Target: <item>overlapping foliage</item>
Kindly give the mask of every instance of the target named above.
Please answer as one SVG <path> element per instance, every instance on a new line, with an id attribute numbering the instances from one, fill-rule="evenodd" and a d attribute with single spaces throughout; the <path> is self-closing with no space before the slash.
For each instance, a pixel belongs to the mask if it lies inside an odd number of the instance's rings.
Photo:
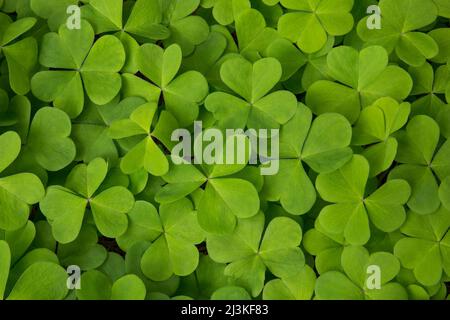
<path id="1" fill-rule="evenodd" d="M 450 12 L 447 0 L 53 0 L 0 0 L 0 299 L 446 299 L 450 273 Z M 280 129 L 280 151 L 276 175 L 261 176 L 260 163 L 226 164 L 174 164 L 170 154 L 176 143 L 170 139 L 175 128 L 192 129 L 195 120 L 202 121 L 203 129 Z M 80 6 L 80 29 L 69 29 L 66 8 L 72 5 Z M 381 13 L 380 28 L 369 28 L 367 7 L 378 4 Z M 80 288 L 67 287 L 68 266 L 81 268 Z M 367 284 L 369 266 L 378 266 L 381 273 L 380 289 Z"/>

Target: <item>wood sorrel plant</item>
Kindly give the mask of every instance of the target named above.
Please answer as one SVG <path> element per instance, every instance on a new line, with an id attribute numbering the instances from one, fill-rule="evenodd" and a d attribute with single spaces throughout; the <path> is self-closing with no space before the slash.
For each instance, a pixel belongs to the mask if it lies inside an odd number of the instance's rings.
<path id="1" fill-rule="evenodd" d="M 442 299 L 446 299 L 450 270 L 450 6 L 446 0 L 0 0 L 0 299 Z"/>

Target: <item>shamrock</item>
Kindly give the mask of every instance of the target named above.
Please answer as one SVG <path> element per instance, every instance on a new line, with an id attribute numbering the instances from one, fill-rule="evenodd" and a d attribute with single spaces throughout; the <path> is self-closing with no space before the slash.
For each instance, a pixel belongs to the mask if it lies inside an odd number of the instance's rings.
<path id="1" fill-rule="evenodd" d="M 404 300 L 408 298 L 407 292 L 403 286 L 396 282 L 391 281 L 396 277 L 400 270 L 400 264 L 397 258 L 389 252 L 378 252 L 371 254 L 364 247 L 358 246 L 351 246 L 344 249 L 342 254 L 341 261 L 344 272 L 336 271 L 329 271 L 319 276 L 316 282 L 315 292 L 317 299 L 324 300 L 334 300 L 338 299 L 353 300 L 390 300 L 395 299 L 400 300 Z M 380 288 L 371 288 L 372 283 L 370 282 L 368 271 L 371 266 L 379 267 L 380 283 Z"/>
<path id="2" fill-rule="evenodd" d="M 281 35 L 286 38 L 297 44 L 301 50 L 307 53 L 312 53 L 318 51 L 323 48 L 327 41 L 328 35 L 335 36 L 345 35 L 352 29 L 354 21 L 350 12 L 353 6 L 353 0 L 342 0 L 338 2 L 334 1 L 324 0 L 309 1 L 305 0 L 281 0 L 281 5 L 286 8 L 291 10 L 281 17 L 278 23 L 278 29 Z"/>
<path id="3" fill-rule="evenodd" d="M 266 200 L 273 201 L 280 201 L 284 209 L 292 214 L 303 214 L 309 211 L 316 201 L 316 192 L 303 166 L 304 162 L 316 172 L 322 173 L 334 171 L 346 163 L 352 157 L 352 151 L 349 147 L 352 133 L 350 124 L 344 117 L 338 114 L 322 114 L 313 121 L 311 112 L 304 104 L 299 104 L 296 115 L 281 128 L 280 139 L 280 159 L 272 160 L 279 162 L 280 169 L 277 174 L 265 177 L 265 183 L 263 189 L 263 195 Z"/>
<path id="4" fill-rule="evenodd" d="M 370 106 L 363 109 L 358 120 L 355 125 L 353 133 L 353 139 L 352 144 L 358 146 L 362 145 L 367 146 L 361 154 L 368 160 L 370 167 L 370 177 L 373 177 L 386 170 L 391 166 L 396 156 L 398 143 L 394 137 L 391 137 L 392 134 L 402 128 L 407 122 L 410 111 L 410 103 L 404 103 L 400 104 L 392 98 L 380 98 Z"/>
<path id="5" fill-rule="evenodd" d="M 9 16 L 1 12 L 0 13 L 0 57 L 5 56 L 8 68 L 9 82 L 11 87 L 14 92 L 20 95 L 24 95 L 30 91 L 30 78 L 37 62 L 38 48 L 37 42 L 33 37 L 19 38 L 36 25 L 36 19 L 32 17 L 28 17 L 17 20 L 13 22 Z"/>
<path id="6" fill-rule="evenodd" d="M 154 208 L 149 204 L 147 206 L 148 228 L 152 233 L 152 243 L 142 256 L 141 263 L 142 272 L 149 278 L 153 280 L 160 281 L 169 279 L 173 274 L 181 276 L 186 276 L 193 272 L 197 267 L 199 258 L 199 253 L 195 245 L 200 243 L 204 240 L 204 235 L 198 224 L 196 214 L 191 203 L 188 199 L 184 198 L 169 204 L 162 204 L 159 209 L 159 216 Z"/>
<path id="7" fill-rule="evenodd" d="M 272 280 L 266 283 L 263 292 L 263 300 L 310 300 L 313 294 L 316 280 L 316 276 L 312 268 L 307 265 L 305 265 L 303 269 L 294 275 L 286 278 Z"/>
<path id="8" fill-rule="evenodd" d="M 414 84 L 411 94 L 419 97 L 412 103 L 411 110 L 412 115 L 421 115 L 419 114 L 427 115 L 435 119 L 439 113 L 443 108 L 445 104 L 439 95 L 445 93 L 446 87 L 449 77 L 449 73 L 446 66 L 442 66 L 434 70 L 432 66 L 428 63 L 424 63 L 421 67 L 410 67 L 408 70 L 413 80 Z"/>
<path id="9" fill-rule="evenodd" d="M 162 150 L 156 144 L 157 139 L 164 142 L 164 145 L 170 147 L 174 143 L 169 140 L 171 134 L 177 127 L 177 123 L 174 117 L 168 111 L 162 111 L 155 126 L 152 131 L 152 124 L 157 108 L 156 103 L 150 102 L 141 105 L 134 110 L 128 119 L 119 120 L 112 122 L 109 131 L 109 135 L 114 139 L 119 139 L 136 136 L 142 139 L 131 148 L 122 159 L 120 166 L 122 171 L 127 174 L 132 174 L 143 168 L 148 172 L 156 176 L 164 175 L 168 171 L 169 167 L 168 161 Z"/>
<path id="10" fill-rule="evenodd" d="M 385 49 L 379 46 L 371 46 L 364 49 L 359 52 L 352 47 L 340 46 L 331 50 L 327 57 L 328 69 L 329 75 L 333 78 L 342 83 L 342 84 L 326 80 L 321 80 L 317 81 L 310 86 L 307 92 L 306 99 L 306 104 L 311 107 L 314 113 L 319 114 L 326 112 L 337 112 L 343 114 L 352 124 L 358 119 L 361 109 L 371 104 L 379 98 L 389 96 L 399 101 L 404 100 L 410 92 L 412 87 L 412 81 L 407 72 L 397 66 L 391 65 L 388 66 L 388 55 Z"/>
<path id="11" fill-rule="evenodd" d="M 26 224 L 30 211 L 30 205 L 39 202 L 44 195 L 45 191 L 43 186 L 38 177 L 30 173 L 20 173 L 9 176 L 4 176 L 0 177 L 0 229 L 9 230 L 15 230 L 20 228 Z M 17 133 L 9 131 L 0 136 L 0 173 L 5 170 L 8 166 L 12 164 L 19 154 L 21 147 L 21 140 Z"/>
<path id="12" fill-rule="evenodd" d="M 203 75 L 196 71 L 188 71 L 176 77 L 181 65 L 182 59 L 182 55 L 180 47 L 176 44 L 170 46 L 165 50 L 158 46 L 153 44 L 146 44 L 141 47 L 138 63 L 140 71 L 149 79 L 159 87 L 162 92 L 166 108 L 176 117 L 182 127 L 189 125 L 198 117 L 198 106 L 204 99 L 208 93 L 208 84 Z"/>
<path id="13" fill-rule="evenodd" d="M 112 121 L 105 119 L 104 110 L 114 111 L 121 110 L 120 107 L 119 96 L 105 106 L 97 106 L 91 102 L 85 105 L 82 113 L 77 118 L 72 121 L 72 128 L 71 137 L 76 146 L 77 152 L 75 159 L 75 161 L 82 161 L 87 163 L 98 157 L 103 158 L 111 163 L 116 163 L 119 157 L 117 148 L 113 140 L 109 136 L 109 126 Z M 145 103 L 144 99 L 139 99 L 139 103 L 141 104 Z M 125 99 L 121 101 L 126 101 L 130 99 Z"/>
<path id="14" fill-rule="evenodd" d="M 235 24 L 237 40 L 240 54 L 245 58 L 253 62 L 259 59 L 263 56 L 265 56 L 265 52 L 270 43 L 280 38 L 279 33 L 275 29 L 268 27 L 265 18 L 262 13 L 255 9 L 249 9 L 242 12 L 236 19 Z"/>
<path id="15" fill-rule="evenodd" d="M 338 271 L 342 270 L 341 259 L 342 252 L 345 246 L 345 241 L 343 236 L 327 233 L 320 225 L 319 221 L 317 219 L 315 223 L 316 227 L 307 231 L 304 236 L 303 241 L 303 246 L 307 252 L 315 257 L 315 267 L 320 275 L 332 270 Z"/>
<path id="16" fill-rule="evenodd" d="M 438 124 L 428 116 L 420 115 L 411 119 L 407 125 L 405 130 L 401 131 L 395 136 L 399 143 L 396 161 L 401 164 L 393 169 L 389 174 L 389 179 L 403 179 L 409 182 L 412 189 L 411 197 L 408 202 L 408 207 L 417 213 L 422 214 L 427 214 L 435 212 L 439 208 L 440 202 L 438 195 L 438 183 L 436 177 L 441 181 L 450 174 L 450 142 L 447 140 L 438 151 L 438 146 L 440 135 L 440 130 Z"/>
<path id="17" fill-rule="evenodd" d="M 367 28 L 367 18 L 361 20 L 357 28 L 359 36 L 365 41 L 367 45 L 380 45 L 386 48 L 389 54 L 393 52 L 403 61 L 412 66 L 421 66 L 427 59 L 431 59 L 437 55 L 439 50 L 438 46 L 432 37 L 424 33 L 416 31 L 434 22 L 437 17 L 438 10 L 433 0 L 380 0 L 379 5 L 381 13 L 381 29 L 371 29 Z"/>
<path id="18" fill-rule="evenodd" d="M 280 64 L 275 58 L 264 58 L 259 60 L 253 64 L 242 58 L 234 58 L 223 62 L 220 72 L 221 78 L 226 85 L 235 93 L 242 98 L 237 97 L 228 93 L 220 92 L 211 93 L 205 100 L 205 105 L 208 110 L 214 114 L 220 128 L 243 128 L 247 127 L 257 129 L 278 129 L 280 125 L 286 123 L 295 113 L 297 101 L 295 95 L 287 91 L 281 90 L 269 93 L 280 80 L 282 75 L 282 69 Z"/>
<path id="19" fill-rule="evenodd" d="M 78 116 L 84 108 L 84 90 L 91 101 L 99 105 L 103 105 L 111 101 L 119 93 L 121 86 L 121 78 L 118 73 L 123 67 L 125 60 L 125 52 L 122 44 L 116 37 L 109 35 L 101 37 L 94 43 L 94 31 L 89 23 L 82 20 L 81 29 L 69 30 L 65 24 L 61 26 L 58 33 L 51 32 L 44 35 L 39 60 L 42 65 L 53 70 L 37 72 L 31 80 L 32 93 L 39 99 L 46 102 L 53 102 L 55 106 L 62 109 L 72 118 Z"/>
<path id="20" fill-rule="evenodd" d="M 244 11 L 251 8 L 250 0 L 202 0 L 201 6 L 205 8 L 213 8 L 212 12 L 214 19 L 222 25 L 228 25 L 233 23 L 236 17 L 237 17 Z"/>
<path id="21" fill-rule="evenodd" d="M 64 186 L 54 185 L 48 187 L 45 197 L 40 203 L 40 208 L 44 215 L 49 219 L 55 239 L 61 243 L 68 243 L 74 241 L 79 234 L 87 207 L 91 209 L 95 224 L 100 232 L 107 237 L 118 237 L 126 231 L 128 224 L 126 213 L 130 211 L 134 204 L 134 198 L 130 191 L 121 186 L 114 186 L 103 190 L 99 189 L 102 183 L 107 176 L 108 170 L 108 165 L 102 158 L 96 158 L 88 164 L 79 164 L 73 168 L 67 178 Z"/>
<path id="22" fill-rule="evenodd" d="M 418 214 L 412 211 L 408 212 L 408 218 L 400 230 L 406 237 L 398 241 L 394 248 L 394 253 L 399 259 L 403 266 L 408 269 L 412 269 L 415 277 L 421 284 L 429 286 L 434 285 L 440 281 L 443 273 L 450 274 L 449 246 L 450 242 L 449 232 L 450 222 L 450 211 L 441 206 L 434 214 L 424 215 Z"/>
<path id="23" fill-rule="evenodd" d="M 206 183 L 204 187 L 204 193 L 198 201 L 198 218 L 200 226 L 208 232 L 215 233 L 231 233 L 235 228 L 237 222 L 237 218 L 248 218 L 257 214 L 260 208 L 260 203 L 257 190 L 253 184 L 247 180 L 249 178 L 241 175 L 245 175 L 245 166 L 248 161 L 248 157 L 245 162 L 241 164 L 225 164 L 205 165 L 198 168 L 194 164 L 184 163 L 171 165 L 169 172 L 162 177 L 168 184 L 166 185 L 156 194 L 155 199 L 161 203 L 170 203 L 190 194 Z M 227 141 L 234 138 L 230 136 Z M 225 151 L 221 154 L 225 157 Z"/>
<path id="24" fill-rule="evenodd" d="M 388 181 L 371 194 L 366 195 L 366 186 L 369 174 L 369 163 L 363 156 L 354 155 L 352 159 L 341 168 L 330 173 L 319 174 L 316 181 L 316 188 L 322 198 L 326 201 L 334 203 L 323 208 L 320 213 L 318 219 L 321 226 L 327 231 L 333 234 L 343 234 L 348 243 L 355 245 L 363 245 L 368 242 L 371 234 L 369 220 L 379 229 L 385 232 L 391 232 L 399 228 L 405 220 L 406 216 L 403 206 L 409 199 L 411 190 L 406 180 L 395 179 Z"/>
<path id="25" fill-rule="evenodd" d="M 263 212 L 253 217 L 246 219 L 239 219 L 236 229 L 232 234 L 221 235 L 211 234 L 207 235 L 207 247 L 210 257 L 215 261 L 221 263 L 229 263 L 225 269 L 225 274 L 235 279 L 236 283 L 250 292 L 253 297 L 258 296 L 263 289 L 266 269 L 276 276 L 282 278 L 286 278 L 297 274 L 304 266 L 304 255 L 299 247 L 302 237 L 302 231 L 299 225 L 291 219 L 286 217 L 278 217 L 269 222 L 263 236 L 265 218 Z"/>
<path id="26" fill-rule="evenodd" d="M 279 39 L 274 41 L 268 46 L 267 51 L 267 56 L 276 58 L 281 64 L 283 70 L 283 74 L 280 80 L 285 81 L 289 79 L 307 62 L 307 58 L 289 41 L 285 39 Z"/>

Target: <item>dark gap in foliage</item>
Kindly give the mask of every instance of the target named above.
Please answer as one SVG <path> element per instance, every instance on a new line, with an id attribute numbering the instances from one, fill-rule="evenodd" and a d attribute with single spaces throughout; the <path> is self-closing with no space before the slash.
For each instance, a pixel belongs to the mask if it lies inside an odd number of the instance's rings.
<path id="1" fill-rule="evenodd" d="M 208 255 L 207 247 L 206 246 L 206 242 L 203 242 L 197 245 L 196 246 L 199 252 L 204 255 Z"/>
<path id="2" fill-rule="evenodd" d="M 99 238 L 98 243 L 104 247 L 108 252 L 113 252 L 118 254 L 123 257 L 125 257 L 125 252 L 121 250 L 117 243 L 115 239 L 102 236 L 102 237 Z"/>

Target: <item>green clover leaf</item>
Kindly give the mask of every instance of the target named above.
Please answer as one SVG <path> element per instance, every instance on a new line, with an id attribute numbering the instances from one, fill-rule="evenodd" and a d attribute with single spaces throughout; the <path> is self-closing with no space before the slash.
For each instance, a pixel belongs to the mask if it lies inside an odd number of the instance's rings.
<path id="1" fill-rule="evenodd" d="M 120 165 L 121 170 L 127 174 L 135 173 L 143 168 L 152 175 L 159 176 L 166 174 L 169 169 L 169 163 L 164 153 L 157 144 L 157 141 L 163 141 L 164 145 L 170 147 L 174 144 L 170 140 L 170 135 L 178 126 L 175 118 L 168 111 L 162 111 L 154 128 L 152 130 L 152 125 L 157 109 L 156 103 L 149 102 L 141 105 L 132 112 L 128 119 L 117 120 L 111 123 L 109 130 L 110 137 L 114 139 L 121 139 L 135 136 L 140 139 L 134 146 L 130 148 L 122 159 Z"/>
<path id="2" fill-rule="evenodd" d="M 401 164 L 393 169 L 389 175 L 389 179 L 403 179 L 409 182 L 412 189 L 411 197 L 408 202 L 408 207 L 420 214 L 427 214 L 432 213 L 439 208 L 440 202 L 438 195 L 438 183 L 436 177 L 441 181 L 450 174 L 450 142 L 446 141 L 439 149 L 438 144 L 440 136 L 440 130 L 438 125 L 434 120 L 427 116 L 419 115 L 410 120 L 405 130 L 398 132 L 396 138 L 399 143 L 396 160 Z"/>
<path id="3" fill-rule="evenodd" d="M 303 269 L 296 274 L 292 276 L 281 279 L 272 280 L 266 283 L 263 292 L 263 300 L 310 300 L 314 293 L 315 284 L 316 280 L 316 276 L 312 268 L 307 265 L 305 265 Z"/>
<path id="4" fill-rule="evenodd" d="M 0 13 L 0 54 L 5 56 L 9 72 L 9 82 L 11 87 L 14 92 L 20 95 L 24 95 L 30 91 L 30 79 L 37 62 L 38 48 L 37 42 L 33 37 L 19 38 L 32 28 L 33 28 L 37 20 L 32 17 L 27 17 L 13 22 L 9 16 L 3 13 Z"/>
<path id="5" fill-rule="evenodd" d="M 89 2 L 89 0 L 29 0 L 30 7 L 33 12 L 38 16 L 42 18 L 47 20 L 47 23 L 51 31 L 58 31 L 58 28 L 67 21 L 68 14 L 66 14 L 67 8 L 71 5 L 77 5 L 81 3 Z"/>
<path id="6" fill-rule="evenodd" d="M 349 147 L 352 133 L 350 124 L 344 117 L 338 114 L 322 114 L 313 121 L 311 112 L 304 104 L 299 104 L 297 112 L 293 118 L 281 128 L 280 139 L 280 159 L 278 160 L 280 169 L 277 174 L 265 177 L 263 193 L 264 198 L 270 201 L 280 201 L 284 209 L 292 214 L 305 214 L 312 208 L 316 199 L 316 192 L 313 185 L 305 171 L 303 162 L 318 173 L 334 171 L 346 163 L 352 157 L 352 151 Z"/>
<path id="7" fill-rule="evenodd" d="M 57 252 L 59 260 L 63 266 L 77 265 L 82 270 L 91 270 L 100 267 L 105 261 L 107 257 L 107 251 L 102 245 L 98 244 L 98 238 L 97 231 L 93 226 L 87 225 L 82 227 L 76 239 L 69 243 L 59 243 Z"/>
<path id="8" fill-rule="evenodd" d="M 11 254 L 8 243 L 4 240 L 0 240 L 0 294 L 0 299 L 3 300 L 9 273 L 11 260 Z"/>
<path id="9" fill-rule="evenodd" d="M 394 254 L 398 257 L 401 262 L 403 267 L 413 270 L 415 277 L 419 283 L 429 286 L 434 285 L 440 281 L 444 270 L 447 275 L 450 273 L 449 246 L 450 239 L 448 230 L 450 226 L 450 211 L 441 206 L 434 214 L 423 215 L 410 211 L 407 219 L 401 230 L 407 237 L 399 240 L 394 248 Z"/>
<path id="10" fill-rule="evenodd" d="M 141 263 L 142 272 L 149 278 L 156 281 L 161 281 L 169 279 L 173 274 L 183 276 L 188 275 L 194 271 L 198 265 L 199 253 L 195 245 L 200 243 L 204 240 L 204 235 L 198 224 L 196 213 L 193 208 L 192 204 L 188 199 L 184 198 L 173 203 L 160 205 L 159 216 L 155 210 L 147 211 L 152 217 L 151 227 L 152 231 L 152 243 L 142 256 Z"/>
<path id="11" fill-rule="evenodd" d="M 302 237 L 302 231 L 299 225 L 291 219 L 284 217 L 278 217 L 269 222 L 263 237 L 265 215 L 261 213 L 251 218 L 245 219 L 239 219 L 236 229 L 232 234 L 222 235 L 208 234 L 207 239 L 208 253 L 214 261 L 221 263 L 229 263 L 225 269 L 225 274 L 234 278 L 237 284 L 248 290 L 254 298 L 263 290 L 266 269 L 276 276 L 282 278 L 290 277 L 296 274 L 303 268 L 305 261 L 303 253 L 299 247 Z"/>
<path id="12" fill-rule="evenodd" d="M 440 95 L 445 93 L 446 87 L 449 77 L 449 73 L 446 66 L 442 66 L 434 70 L 432 66 L 428 63 L 424 63 L 421 67 L 410 67 L 408 70 L 413 80 L 414 84 L 411 95 L 417 96 L 417 99 L 412 103 L 411 110 L 412 115 L 427 115 L 435 119 L 444 106 L 445 102 L 441 99 Z"/>
<path id="13" fill-rule="evenodd" d="M 227 286 L 220 288 L 214 292 L 211 296 L 211 300 L 251 300 L 251 298 L 249 294 L 244 288 L 236 286 Z"/>
<path id="14" fill-rule="evenodd" d="M 35 74 L 31 81 L 32 92 L 39 99 L 46 102 L 53 102 L 55 106 L 63 110 L 72 118 L 76 117 L 83 111 L 85 91 L 90 100 L 99 105 L 103 105 L 111 101 L 120 92 L 122 80 L 118 73 L 122 68 L 125 62 L 125 52 L 122 44 L 116 37 L 108 35 L 101 37 L 94 43 L 94 31 L 89 23 L 82 20 L 80 30 L 69 30 L 65 24 L 61 26 L 58 33 L 53 32 L 44 35 L 39 60 L 42 65 L 52 69 L 48 71 L 42 71 Z"/>
<path id="15" fill-rule="evenodd" d="M 449 3 L 445 0 L 433 0 L 436 5 L 438 8 L 438 14 L 443 17 L 450 18 L 450 7 Z"/>
<path id="16" fill-rule="evenodd" d="M 240 54 L 251 61 L 255 61 L 261 58 L 270 44 L 273 41 L 280 38 L 279 33 L 275 29 L 268 27 L 265 18 L 262 13 L 255 9 L 249 9 L 242 12 L 236 19 L 235 24 L 237 40 Z"/>
<path id="17" fill-rule="evenodd" d="M 201 6 L 205 8 L 213 8 L 212 13 L 214 18 L 219 24 L 223 25 L 227 25 L 232 24 L 239 15 L 244 11 L 251 8 L 251 4 L 249 0 L 201 0 Z"/>
<path id="18" fill-rule="evenodd" d="M 442 182 L 439 188 L 439 195 L 441 202 L 446 209 L 449 210 L 450 210 L 450 177 L 446 177 Z"/>
<path id="19" fill-rule="evenodd" d="M 223 92 L 215 92 L 211 94 L 206 98 L 205 105 L 208 110 L 214 114 L 220 128 L 245 128 L 246 126 L 257 130 L 262 128 L 267 129 L 278 129 L 280 125 L 286 123 L 295 113 L 297 101 L 295 95 L 287 91 L 282 90 L 269 93 L 281 79 L 282 73 L 282 69 L 280 64 L 275 58 L 267 58 L 261 59 L 253 64 L 242 58 L 234 58 L 223 62 L 220 72 L 223 82 L 239 97 Z"/>
<path id="20" fill-rule="evenodd" d="M 170 46 L 165 50 L 158 46 L 153 44 L 146 44 L 141 47 L 139 58 L 139 70 L 149 79 L 159 87 L 162 92 L 166 108 L 174 115 L 179 122 L 180 126 L 184 127 L 190 124 L 197 118 L 199 111 L 198 106 L 204 99 L 208 93 L 208 84 L 203 75 L 196 71 L 189 71 L 177 76 L 182 60 L 182 55 L 180 47 L 175 44 Z"/>
<path id="21" fill-rule="evenodd" d="M 247 176 L 243 170 L 248 161 L 248 157 L 244 164 L 227 164 L 223 160 L 223 164 L 205 165 L 198 168 L 194 164 L 184 163 L 171 165 L 169 173 L 162 177 L 167 183 L 156 195 L 155 198 L 159 203 L 169 203 L 180 199 L 192 193 L 205 184 L 204 189 L 204 193 L 198 201 L 198 218 L 200 226 L 206 231 L 212 233 L 231 233 L 235 229 L 237 218 L 248 218 L 256 215 L 260 208 L 260 202 L 257 189 L 248 175 Z M 246 146 L 249 147 L 249 143 L 246 137 Z M 223 159 L 225 160 L 225 152 L 222 152 Z M 226 140 L 236 139 L 232 136 Z M 244 153 L 248 156 L 248 152 Z"/>
<path id="22" fill-rule="evenodd" d="M 388 54 L 381 46 L 371 46 L 364 49 L 359 52 L 351 47 L 341 46 L 331 50 L 327 57 L 329 75 L 340 83 L 324 80 L 317 81 L 309 87 L 306 97 L 306 104 L 311 107 L 315 114 L 321 114 L 327 112 L 337 112 L 343 114 L 352 124 L 358 119 L 361 109 L 373 103 L 379 98 L 389 96 L 399 101 L 405 100 L 412 88 L 412 80 L 408 73 L 398 66 L 388 64 Z"/>
<path id="23" fill-rule="evenodd" d="M 7 299 L 10 300 L 62 300 L 66 296 L 68 291 L 66 283 L 67 279 L 67 273 L 62 267 L 55 263 L 47 262 L 36 262 L 23 272 L 23 273 L 17 281 Z"/>
<path id="24" fill-rule="evenodd" d="M 382 28 L 378 29 L 371 29 L 367 28 L 367 18 L 361 20 L 357 28 L 359 36 L 365 41 L 367 45 L 382 45 L 389 53 L 394 52 L 403 61 L 409 65 L 418 67 L 422 65 L 426 60 L 434 57 L 438 54 L 439 48 L 433 38 L 424 33 L 416 31 L 434 22 L 437 18 L 438 10 L 433 0 L 380 0 L 379 6 L 382 14 L 381 21 Z"/>
<path id="25" fill-rule="evenodd" d="M 405 220 L 406 216 L 403 205 L 407 202 L 410 196 L 411 189 L 405 180 L 391 180 L 385 183 L 369 196 L 366 195 L 366 186 L 369 174 L 369 164 L 363 156 L 354 155 L 352 159 L 341 168 L 330 173 L 319 174 L 316 181 L 316 187 L 322 199 L 335 204 L 325 206 L 320 213 L 318 219 L 324 229 L 333 234 L 342 234 L 349 243 L 355 245 L 363 245 L 367 243 L 371 234 L 369 220 L 379 229 L 385 232 L 391 232 L 399 228 Z"/>
<path id="26" fill-rule="evenodd" d="M 232 283 L 232 279 L 224 274 L 226 264 L 214 262 L 208 255 L 201 255 L 200 257 L 198 266 L 195 272 L 188 276 L 180 279 L 180 286 L 178 289 L 178 293 L 184 295 L 193 297 L 196 299 L 208 299 L 213 297 L 221 296 L 224 291 L 228 294 L 229 289 L 221 289 L 224 287 L 228 288 Z M 245 289 L 241 288 L 236 290 L 241 292 Z M 238 296 L 242 296 L 239 292 Z"/>
<path id="27" fill-rule="evenodd" d="M 44 195 L 45 191 L 43 186 L 38 177 L 30 173 L 20 173 L 9 176 L 0 177 L 0 229 L 11 231 L 18 229 L 26 224 L 30 211 L 30 205 L 34 204 L 40 201 Z M 0 135 L 0 148 L 1 152 L 0 163 L 0 173 L 5 170 L 8 166 L 12 164 L 19 154 L 21 147 L 21 139 L 13 130 Z"/>
<path id="28" fill-rule="evenodd" d="M 307 252 L 315 257 L 315 267 L 320 274 L 330 271 L 342 271 L 341 261 L 341 257 L 345 242 L 343 236 L 337 236 L 326 232 L 320 225 L 319 220 L 315 221 L 316 227 L 307 231 L 304 236 L 303 241 L 303 246 Z"/>
<path id="29" fill-rule="evenodd" d="M 88 164 L 80 164 L 74 167 L 68 177 L 64 186 L 55 185 L 48 187 L 45 197 L 40 203 L 41 210 L 48 219 L 52 227 L 53 235 L 58 242 L 67 243 L 74 241 L 79 235 L 85 213 L 88 206 L 90 207 L 96 226 L 103 235 L 110 237 L 118 237 L 126 231 L 128 224 L 128 220 L 126 215 L 132 208 L 134 204 L 134 198 L 130 191 L 121 186 L 114 186 L 105 190 L 99 190 L 99 188 L 106 177 L 108 172 L 108 165 L 102 158 L 96 158 Z"/>
<path id="30" fill-rule="evenodd" d="M 70 164 L 75 159 L 76 149 L 74 142 L 69 137 L 71 130 L 71 125 L 70 118 L 62 111 L 55 108 L 45 107 L 38 110 L 33 119 L 30 128 L 28 137 L 27 146 L 34 156 L 37 162 L 45 169 L 51 171 L 58 171 Z"/>
<path id="31" fill-rule="evenodd" d="M 369 177 L 373 177 L 390 168 L 396 156 L 398 143 L 396 139 L 390 135 L 402 128 L 407 122 L 411 107 L 409 103 L 404 103 L 400 104 L 395 100 L 391 98 L 380 98 L 370 106 L 363 109 L 358 120 L 355 125 L 353 133 L 353 139 L 352 144 L 358 146 L 362 145 L 367 146 L 361 154 L 368 160 L 370 167 Z"/>
<path id="32" fill-rule="evenodd" d="M 317 299 L 326 300 L 339 300 L 343 299 L 354 300 L 394 300 L 404 300 L 408 298 L 407 292 L 403 286 L 396 282 L 392 281 L 400 271 L 400 264 L 397 258 L 390 253 L 384 252 L 378 252 L 371 254 L 364 247 L 356 246 L 351 246 L 344 249 L 341 260 L 344 272 L 336 271 L 330 271 L 323 274 L 317 278 L 315 291 Z M 372 265 L 379 266 L 381 278 L 380 282 L 381 288 L 368 288 L 366 279 L 367 277 L 366 269 Z"/>
<path id="33" fill-rule="evenodd" d="M 307 53 L 312 53 L 318 51 L 323 48 L 327 41 L 327 36 L 341 36 L 351 31 L 354 22 L 353 17 L 350 12 L 353 6 L 353 0 L 332 1 L 328 0 L 306 1 L 308 0 L 281 0 L 281 5 L 286 8 L 291 10 L 281 17 L 278 23 L 278 29 L 281 35 L 286 38 L 297 44 L 300 49 Z"/>

